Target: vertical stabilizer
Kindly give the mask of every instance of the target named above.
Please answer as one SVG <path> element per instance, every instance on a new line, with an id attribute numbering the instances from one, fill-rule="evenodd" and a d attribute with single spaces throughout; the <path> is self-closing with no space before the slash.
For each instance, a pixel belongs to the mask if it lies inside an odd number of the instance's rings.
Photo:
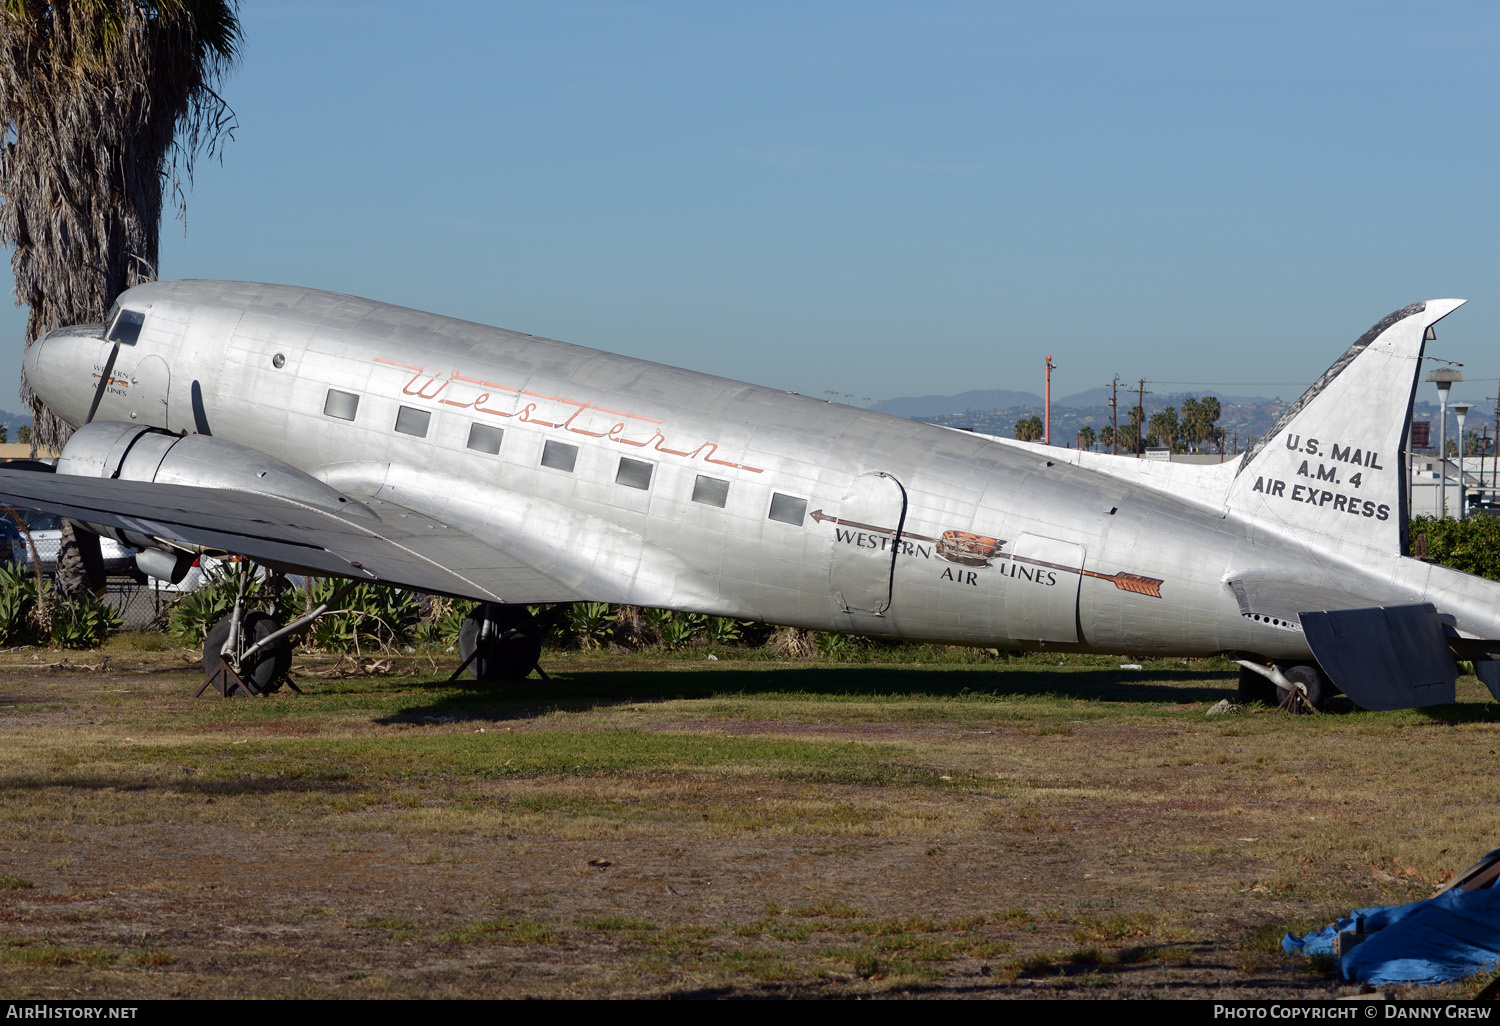
<path id="1" fill-rule="evenodd" d="M 1407 518 L 1407 467 L 1403 451 L 1427 329 L 1465 301 L 1445 299 L 1415 304 L 1390 314 L 1365 333 L 1310 387 L 1244 455 L 1226 500 L 1226 513 L 1277 526 L 1290 534 L 1338 548 L 1388 556 L 1403 552 Z"/>

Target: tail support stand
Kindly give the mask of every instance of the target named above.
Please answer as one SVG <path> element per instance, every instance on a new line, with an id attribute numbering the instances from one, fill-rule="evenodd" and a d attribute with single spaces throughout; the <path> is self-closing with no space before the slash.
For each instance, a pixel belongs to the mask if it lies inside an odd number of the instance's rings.
<path id="1" fill-rule="evenodd" d="M 212 685 L 226 698 L 238 688 L 246 694 L 257 695 L 265 693 L 255 685 L 246 669 L 255 665 L 259 658 L 269 654 L 272 646 L 304 633 L 316 620 L 339 602 L 359 582 L 351 580 L 311 612 L 262 638 L 240 651 L 243 635 L 240 629 L 244 613 L 244 595 L 247 575 L 241 579 L 232 616 L 229 635 L 219 662 L 194 697 L 200 697 Z M 288 676 L 286 682 L 297 694 L 302 692 Z"/>
<path id="2" fill-rule="evenodd" d="M 238 690 L 250 695 L 258 695 L 262 693 L 253 683 L 240 676 L 231 666 L 227 659 L 221 658 L 213 673 L 207 678 L 194 697 L 200 697 L 211 686 L 217 689 L 222 697 L 228 697 Z M 292 689 L 297 690 L 294 684 Z"/>
<path id="3" fill-rule="evenodd" d="M 464 658 L 448 679 L 449 683 L 455 682 L 470 666 L 476 679 L 486 682 L 518 682 L 534 671 L 544 680 L 550 679 L 539 663 L 542 633 L 567 611 L 567 604 L 556 606 L 541 617 L 533 616 L 524 605 L 505 605 L 494 603 L 481 603 L 466 618 L 460 632 L 458 647 Z"/>
<path id="4" fill-rule="evenodd" d="M 241 573 L 239 579 L 235 602 L 232 610 L 229 634 L 217 665 L 194 696 L 199 698 L 211 686 L 215 687 L 223 697 L 228 697 L 238 689 L 246 694 L 257 695 L 261 693 L 255 685 L 241 676 L 239 670 L 243 663 L 239 653 L 245 592 L 249 575 Z"/>

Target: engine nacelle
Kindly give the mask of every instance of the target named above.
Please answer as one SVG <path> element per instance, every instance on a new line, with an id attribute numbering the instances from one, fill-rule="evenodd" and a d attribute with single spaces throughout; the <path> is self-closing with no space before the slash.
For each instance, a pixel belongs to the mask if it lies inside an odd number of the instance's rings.
<path id="1" fill-rule="evenodd" d="M 77 429 L 66 444 L 56 464 L 56 473 L 267 494 L 333 513 L 374 516 L 368 508 L 300 470 L 263 453 L 206 434 L 178 435 L 156 428 L 116 422 L 92 422 Z M 87 525 L 91 529 L 133 548 L 164 551 L 163 541 L 133 532 Z"/>

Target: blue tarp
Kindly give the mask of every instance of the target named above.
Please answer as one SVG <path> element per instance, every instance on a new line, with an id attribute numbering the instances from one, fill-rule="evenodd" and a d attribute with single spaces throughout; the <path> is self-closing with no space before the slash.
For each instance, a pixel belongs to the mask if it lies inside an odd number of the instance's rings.
<path id="1" fill-rule="evenodd" d="M 1282 943 L 1285 952 L 1333 956 L 1336 934 L 1349 930 L 1372 935 L 1347 953 L 1339 965 L 1345 979 L 1373 984 L 1433 984 L 1460 979 L 1500 967 L 1500 888 L 1484 888 L 1470 891 L 1450 890 L 1432 898 L 1402 906 L 1378 906 L 1354 910 L 1348 918 L 1299 938 L 1287 934 Z"/>

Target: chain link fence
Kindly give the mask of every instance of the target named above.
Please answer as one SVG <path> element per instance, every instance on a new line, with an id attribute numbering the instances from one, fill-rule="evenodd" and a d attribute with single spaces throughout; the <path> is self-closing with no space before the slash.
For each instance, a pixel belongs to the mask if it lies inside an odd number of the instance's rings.
<path id="1" fill-rule="evenodd" d="M 132 579 L 111 577 L 108 581 L 104 603 L 121 615 L 124 630 L 133 631 L 156 629 L 165 629 L 172 607 L 182 594 L 176 590 L 158 588 L 154 582 L 142 585 Z"/>

